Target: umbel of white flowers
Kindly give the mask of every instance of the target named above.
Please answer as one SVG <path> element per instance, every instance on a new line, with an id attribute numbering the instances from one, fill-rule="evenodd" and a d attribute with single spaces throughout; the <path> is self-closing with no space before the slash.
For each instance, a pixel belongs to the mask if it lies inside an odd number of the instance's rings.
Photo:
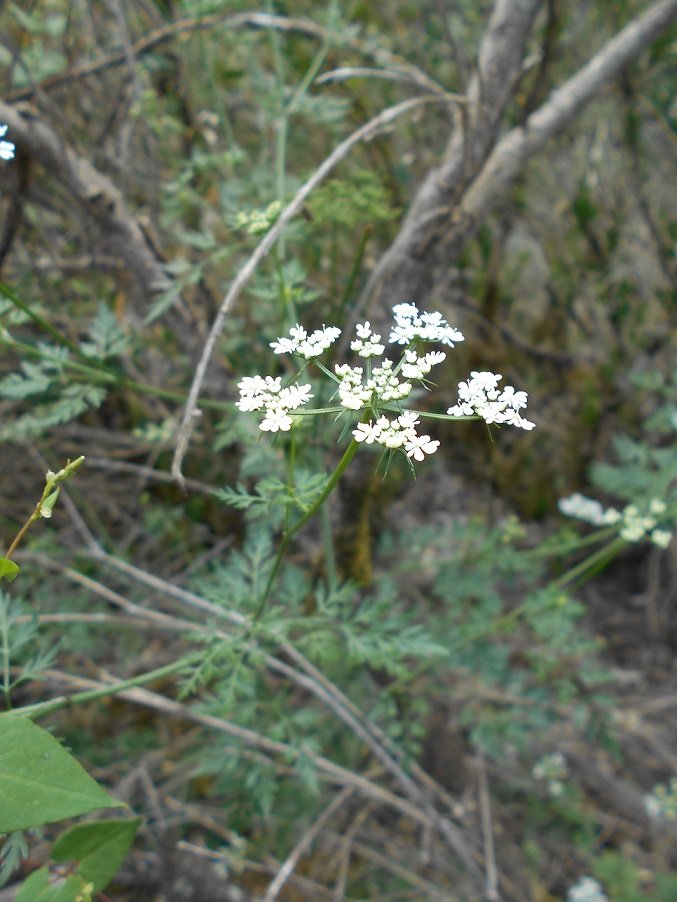
<path id="1" fill-rule="evenodd" d="M 12 159 L 14 157 L 15 149 L 15 145 L 9 141 L 0 140 L 0 158 L 7 161 Z M 5 125 L 0 127 L 0 138 L 3 138 L 9 127 Z"/>
<path id="2" fill-rule="evenodd" d="M 606 526 L 619 524 L 619 536 L 629 542 L 638 542 L 648 538 L 654 544 L 662 548 L 667 548 L 673 535 L 670 530 L 658 528 L 659 520 L 667 511 L 667 505 L 660 498 L 652 498 L 643 512 L 634 504 L 627 505 L 621 512 L 612 507 L 605 509 L 599 501 L 587 497 L 579 493 L 575 493 L 559 500 L 558 505 L 561 512 L 568 516 L 574 517 L 596 526 Z"/>
<path id="3" fill-rule="evenodd" d="M 414 384 L 428 385 L 427 377 L 432 368 L 447 359 L 444 351 L 419 352 L 425 342 L 438 342 L 451 348 L 465 338 L 458 330 L 450 326 L 440 313 L 420 312 L 413 303 L 403 303 L 393 307 L 394 323 L 388 342 L 404 347 L 398 363 L 384 357 L 385 347 L 380 335 L 373 332 L 369 322 L 358 324 L 350 350 L 365 361 L 364 365 L 336 364 L 333 373 L 322 365 L 317 358 L 340 337 L 341 330 L 333 326 L 324 326 L 310 334 L 297 323 L 288 335 L 270 343 L 275 354 L 289 353 L 316 364 L 335 384 L 340 406 L 347 411 L 372 411 L 372 417 L 357 424 L 352 434 L 357 442 L 376 443 L 389 450 L 401 449 L 411 458 L 420 461 L 437 450 L 440 442 L 418 433 L 419 413 L 402 408 L 402 402 L 413 392 Z M 497 388 L 502 376 L 487 372 L 472 372 L 470 378 L 458 386 L 459 403 L 446 411 L 449 418 L 480 417 L 488 423 L 507 424 L 527 430 L 534 428 L 534 423 L 522 418 L 519 411 L 527 405 L 527 394 L 512 387 Z M 235 404 L 243 411 L 264 411 L 260 430 L 272 432 L 291 430 L 293 423 L 292 413 L 312 399 L 311 385 L 294 383 L 283 387 L 281 377 L 257 376 L 244 377 L 239 384 L 240 398 Z"/>

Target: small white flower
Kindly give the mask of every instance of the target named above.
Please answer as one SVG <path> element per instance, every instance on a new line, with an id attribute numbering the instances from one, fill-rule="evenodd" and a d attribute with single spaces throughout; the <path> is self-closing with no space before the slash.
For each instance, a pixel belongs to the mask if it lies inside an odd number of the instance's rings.
<path id="1" fill-rule="evenodd" d="M 443 362 L 446 358 L 446 353 L 441 351 L 434 351 L 432 352 L 428 352 L 425 356 L 426 363 L 430 368 Z"/>
<path id="2" fill-rule="evenodd" d="M 433 454 L 439 446 L 440 442 L 436 440 L 431 440 L 429 435 L 411 437 L 406 443 L 405 448 L 407 455 L 418 461 L 423 461 L 425 454 Z"/>
<path id="3" fill-rule="evenodd" d="M 653 498 L 649 505 L 649 510 L 651 514 L 659 515 L 665 512 L 667 508 L 665 502 L 657 498 Z"/>
<path id="4" fill-rule="evenodd" d="M 243 412 L 249 412 L 260 409 L 266 405 L 266 397 L 262 394 L 259 395 L 244 395 L 236 402 L 236 406 Z"/>
<path id="5" fill-rule="evenodd" d="M 415 430 L 416 425 L 419 423 L 419 417 L 414 411 L 405 411 L 397 417 L 397 422 L 399 423 L 403 430 Z"/>
<path id="6" fill-rule="evenodd" d="M 295 409 L 304 404 L 312 397 L 311 388 L 309 384 L 301 386 L 296 383 L 282 389 L 279 395 L 279 402 L 281 406 L 287 409 Z"/>
<path id="7" fill-rule="evenodd" d="M 567 897 L 567 902 L 609 902 L 603 891 L 602 887 L 595 879 L 586 876 L 580 879 L 577 884 L 570 888 Z"/>
<path id="8" fill-rule="evenodd" d="M 263 431 L 277 432 L 278 431 L 290 431 L 292 424 L 292 420 L 283 408 L 271 408 L 267 409 L 264 419 L 259 428 Z"/>
<path id="9" fill-rule="evenodd" d="M 282 337 L 272 342 L 271 341 L 270 346 L 276 354 L 293 353 L 297 347 L 298 342 L 286 337 Z"/>
<path id="10" fill-rule="evenodd" d="M 7 161 L 13 159 L 15 152 L 15 146 L 12 142 L 4 141 L 0 141 L 0 158 Z M 0 126 L 0 138 L 4 137 L 8 129 L 8 126 Z"/>
<path id="11" fill-rule="evenodd" d="M 271 347 L 276 354 L 289 353 L 296 353 L 308 360 L 320 355 L 325 350 L 337 339 L 342 331 L 336 327 L 328 327 L 324 326 L 320 329 L 316 330 L 309 336 L 305 329 L 297 323 L 289 331 L 289 337 L 282 337 L 270 343 Z"/>
<path id="12" fill-rule="evenodd" d="M 589 498 L 579 493 L 575 493 L 570 496 L 559 500 L 558 505 L 561 512 L 568 516 L 572 516 L 598 526 L 605 524 L 605 512 L 603 507 L 598 501 Z"/>
<path id="13" fill-rule="evenodd" d="M 602 525 L 612 525 L 616 523 L 622 519 L 622 515 L 616 508 L 610 507 L 604 511 L 602 518 Z"/>
<path id="14" fill-rule="evenodd" d="M 654 529 L 651 533 L 650 538 L 652 543 L 661 548 L 667 548 L 671 542 L 672 534 L 669 530 Z"/>
<path id="15" fill-rule="evenodd" d="M 359 423 L 353 433 L 354 438 L 358 442 L 364 442 L 367 444 L 371 444 L 379 439 L 382 429 L 378 422 L 372 424 L 371 421 L 367 423 Z"/>

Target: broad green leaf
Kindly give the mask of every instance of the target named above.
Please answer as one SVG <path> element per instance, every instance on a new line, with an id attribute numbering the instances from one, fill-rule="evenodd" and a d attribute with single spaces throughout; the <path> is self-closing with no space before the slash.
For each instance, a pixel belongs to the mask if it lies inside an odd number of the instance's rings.
<path id="1" fill-rule="evenodd" d="M 14 580 L 18 574 L 20 569 L 16 563 L 5 557 L 0 557 L 0 578 L 3 578 L 10 582 Z"/>
<path id="2" fill-rule="evenodd" d="M 95 892 L 101 891 L 117 873 L 130 847 L 142 818 L 133 819 L 115 819 L 95 821 L 75 825 L 63 833 L 52 846 L 51 857 L 59 863 L 74 860 L 80 862 L 77 871 L 86 884 L 92 882 Z"/>
<path id="3" fill-rule="evenodd" d="M 83 882 L 78 876 L 70 876 L 66 879 L 51 873 L 47 867 L 43 867 L 32 873 L 22 885 L 16 897 L 15 902 L 75 902 L 79 900 L 91 899 L 91 894 L 83 894 Z"/>
<path id="4" fill-rule="evenodd" d="M 84 770 L 70 753 L 66 751 L 54 737 L 28 719 L 11 714 L 0 715 L 0 833 L 7 833 L 83 814 L 100 808 L 123 807 L 123 803 L 116 800 L 103 790 Z"/>

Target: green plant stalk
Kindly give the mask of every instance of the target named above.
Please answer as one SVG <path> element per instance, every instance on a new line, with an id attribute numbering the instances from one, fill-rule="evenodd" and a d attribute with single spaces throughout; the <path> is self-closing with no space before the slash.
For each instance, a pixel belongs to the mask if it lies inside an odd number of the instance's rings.
<path id="1" fill-rule="evenodd" d="M 315 516 L 334 489 L 357 451 L 359 444 L 354 438 L 348 446 L 336 468 L 328 480 L 326 486 L 311 507 L 282 537 L 273 565 L 272 569 L 260 602 L 252 620 L 252 625 L 256 624 L 265 610 L 267 602 L 281 564 L 284 557 L 290 540 L 301 528 Z"/>
<path id="2" fill-rule="evenodd" d="M 11 709 L 11 690 L 12 686 L 11 682 L 10 665 L 9 627 L 4 617 L 0 627 L 2 634 L 3 675 L 3 692 L 5 699 L 5 705 L 7 709 Z"/>
<path id="3" fill-rule="evenodd" d="M 559 555 L 576 551 L 589 545 L 594 544 L 609 537 L 614 534 L 617 526 L 611 525 L 598 530 L 589 535 L 580 537 L 567 543 L 562 543 L 556 547 L 548 548 L 543 548 L 539 547 L 523 551 L 526 556 L 535 558 L 542 557 L 553 557 Z"/>
<path id="4" fill-rule="evenodd" d="M 368 241 L 373 231 L 373 227 L 369 224 L 365 228 L 354 258 L 353 265 L 346 281 L 339 305 L 339 320 L 344 318 L 347 305 L 352 295 L 353 289 L 361 268 L 362 262 L 365 254 Z"/>
<path id="5" fill-rule="evenodd" d="M 624 547 L 625 542 L 621 537 L 617 537 L 610 542 L 572 568 L 556 580 L 550 584 L 550 587 L 557 589 L 566 585 L 589 571 L 589 575 L 593 575 L 598 572 L 607 562 L 613 556 Z"/>
<path id="6" fill-rule="evenodd" d="M 67 707 L 107 697 L 132 688 L 138 687 L 176 672 L 190 664 L 202 660 L 203 652 L 194 652 L 186 656 L 164 666 L 134 677 L 94 689 L 82 691 L 69 696 L 61 696 L 51 700 L 17 708 L 12 711 L 12 716 L 19 716 L 31 718 L 41 717 Z"/>
<path id="7" fill-rule="evenodd" d="M 321 516 L 321 527 L 327 580 L 330 590 L 333 591 L 337 588 L 338 581 L 335 550 L 331 525 L 329 503 L 323 505 L 320 512 Z"/>
<path id="8" fill-rule="evenodd" d="M 65 467 L 57 473 L 48 474 L 42 494 L 31 513 L 16 535 L 5 554 L 5 558 L 9 560 L 32 524 L 42 516 L 50 516 L 50 513 L 43 514 L 43 509 L 47 503 L 51 512 L 56 496 L 48 504 L 48 499 L 57 491 L 59 484 L 67 479 L 84 461 L 86 457 L 82 455 L 73 461 L 69 461 Z"/>
<path id="9" fill-rule="evenodd" d="M 75 354 L 79 357 L 83 356 L 80 350 L 77 346 L 64 336 L 54 326 L 41 316 L 33 311 L 31 307 L 20 299 L 10 288 L 2 283 L 0 283 L 0 293 L 14 305 L 18 309 L 25 313 L 37 325 L 50 335 L 55 341 Z"/>

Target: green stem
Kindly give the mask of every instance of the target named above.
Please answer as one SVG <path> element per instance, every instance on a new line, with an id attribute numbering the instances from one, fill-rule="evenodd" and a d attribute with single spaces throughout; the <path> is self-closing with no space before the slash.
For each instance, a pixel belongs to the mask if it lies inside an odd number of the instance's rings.
<path id="1" fill-rule="evenodd" d="M 549 585 L 554 588 L 560 588 L 573 581 L 583 574 L 595 568 L 594 572 L 601 568 L 608 560 L 624 547 L 625 541 L 619 537 L 617 537 L 594 553 L 569 570 L 558 579 Z"/>
<path id="2" fill-rule="evenodd" d="M 373 231 L 373 226 L 369 225 L 364 229 L 362 237 L 355 256 L 352 268 L 348 276 L 339 306 L 338 319 L 343 319 L 347 305 L 351 298 L 354 286 L 361 268 L 368 241 Z"/>
<path id="3" fill-rule="evenodd" d="M 20 299 L 10 288 L 2 283 L 0 283 L 0 293 L 12 303 L 15 307 L 23 312 L 37 325 L 51 336 L 61 345 L 80 357 L 83 356 L 79 348 L 73 343 L 59 332 L 54 326 L 41 316 L 33 311 L 31 307 Z"/>
<path id="4" fill-rule="evenodd" d="M 113 695 L 126 690 L 140 686 L 176 672 L 190 663 L 199 661 L 203 657 L 202 653 L 194 653 L 149 672 L 111 684 L 61 697 L 16 709 L 12 712 L 14 716 L 23 716 L 33 718 L 42 716 L 72 705 L 79 704 Z"/>
<path id="5" fill-rule="evenodd" d="M 258 622 L 266 607 L 268 599 L 290 540 L 307 522 L 313 518 L 337 485 L 341 477 L 357 451 L 360 444 L 353 439 L 347 448 L 333 473 L 328 480 L 322 492 L 310 508 L 283 536 L 278 549 L 269 578 L 260 602 L 252 620 L 252 625 Z"/>
<path id="6" fill-rule="evenodd" d="M 334 592 L 338 584 L 336 558 L 330 516 L 329 504 L 325 504 L 321 509 L 321 523 L 325 562 L 327 581 L 330 591 Z"/>

